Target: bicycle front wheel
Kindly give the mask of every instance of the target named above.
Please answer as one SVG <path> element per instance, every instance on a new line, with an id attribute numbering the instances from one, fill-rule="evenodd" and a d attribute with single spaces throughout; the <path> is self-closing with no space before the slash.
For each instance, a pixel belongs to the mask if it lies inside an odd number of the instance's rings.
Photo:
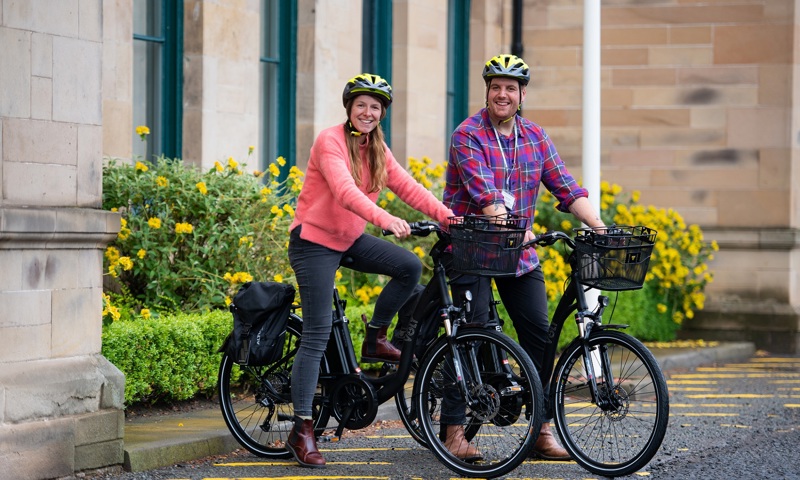
<path id="1" fill-rule="evenodd" d="M 399 417 L 413 439 L 419 443 L 422 447 L 429 448 L 421 427 L 416 409 L 413 404 L 413 388 L 410 388 L 416 377 L 416 373 L 418 369 L 418 362 L 415 360 L 411 368 L 409 379 L 403 389 L 395 395 L 395 402 Z"/>
<path id="2" fill-rule="evenodd" d="M 219 371 L 218 384 L 221 411 L 225 422 L 235 439 L 249 451 L 258 456 L 276 458 L 291 458 L 285 443 L 293 424 L 292 420 L 294 412 L 291 400 L 291 374 L 294 357 L 299 347 L 302 327 L 302 320 L 292 313 L 287 328 L 284 355 L 275 363 L 260 367 L 243 366 L 236 364 L 228 354 L 223 355 Z M 313 414 L 316 435 L 321 435 L 330 417 L 329 409 L 324 405 L 322 400 L 325 396 L 324 387 L 318 384 L 318 390 L 314 400 Z M 328 373 L 324 356 L 321 366 L 321 374 Z"/>
<path id="3" fill-rule="evenodd" d="M 530 454 L 541 426 L 543 397 L 539 376 L 531 360 L 521 347 L 508 337 L 494 330 L 478 328 L 466 328 L 458 331 L 451 347 L 447 337 L 441 337 L 426 353 L 415 379 L 412 397 L 429 448 L 444 465 L 463 476 L 491 478 L 506 474 L 521 464 Z M 462 429 L 466 439 L 479 451 L 479 455 L 465 456 L 455 443 L 447 441 L 447 432 Z M 457 374 L 460 370 L 468 391 L 463 392 Z M 457 360 L 454 364 L 454 350 Z"/>
<path id="4" fill-rule="evenodd" d="M 612 477 L 632 474 L 646 465 L 654 457 L 662 442 L 667 428 L 669 413 L 668 391 L 661 369 L 652 354 L 641 342 L 627 334 L 615 331 L 595 331 L 589 337 L 589 347 L 597 354 L 591 354 L 594 363 L 600 362 L 594 368 L 598 386 L 598 398 L 593 399 L 586 371 L 587 367 L 582 342 L 578 338 L 566 348 L 557 364 L 551 388 L 556 426 L 567 450 L 580 465 L 594 474 Z"/>

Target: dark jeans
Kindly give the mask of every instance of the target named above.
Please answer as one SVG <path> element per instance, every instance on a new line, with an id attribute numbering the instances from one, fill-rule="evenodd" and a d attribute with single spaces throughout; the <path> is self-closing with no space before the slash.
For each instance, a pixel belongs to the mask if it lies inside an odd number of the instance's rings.
<path id="1" fill-rule="evenodd" d="M 502 302 L 506 309 L 517 333 L 519 343 L 533 361 L 537 371 L 541 372 L 549 322 L 544 276 L 540 266 L 534 270 L 519 277 L 499 277 L 494 279 Z M 470 323 L 488 323 L 491 294 L 491 278 L 464 275 L 460 276 L 454 274 L 451 283 L 451 289 L 454 303 L 459 304 L 464 291 L 471 290 L 473 297 L 471 313 L 467 316 Z M 463 405 L 458 399 L 446 395 L 442 407 L 441 424 L 461 424 L 465 420 Z M 552 418 L 550 406 L 546 404 L 546 419 Z M 541 380 L 545 383 L 547 375 L 543 375 Z"/>
<path id="2" fill-rule="evenodd" d="M 421 262 L 415 254 L 390 242 L 365 234 L 361 235 L 347 251 L 339 252 L 300 238 L 301 227 L 297 227 L 291 232 L 288 252 L 290 263 L 295 273 L 301 300 L 303 323 L 303 339 L 296 355 L 292 372 L 292 399 L 296 415 L 312 416 L 312 404 L 318 378 L 320 362 L 330 337 L 332 321 L 332 295 L 337 270 L 344 258 L 347 267 L 361 272 L 385 275 L 392 278 L 378 296 L 370 326 L 388 326 L 395 315 L 416 289 L 422 272 Z"/>

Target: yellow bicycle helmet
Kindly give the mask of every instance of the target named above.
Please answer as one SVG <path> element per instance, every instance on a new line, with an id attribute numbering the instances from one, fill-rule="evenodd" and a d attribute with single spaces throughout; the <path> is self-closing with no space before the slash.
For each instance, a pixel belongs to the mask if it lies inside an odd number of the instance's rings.
<path id="1" fill-rule="evenodd" d="M 388 108 L 393 99 L 391 85 L 384 79 L 377 75 L 366 73 L 362 73 L 350 79 L 345 86 L 343 93 L 343 103 L 346 107 L 348 101 L 354 97 L 363 94 L 371 95 L 381 101 L 385 108 Z"/>
<path id="2" fill-rule="evenodd" d="M 520 58 L 514 55 L 508 54 L 502 54 L 494 57 L 487 61 L 482 74 L 484 79 L 487 84 L 493 78 L 500 77 L 504 77 L 516 79 L 524 85 L 528 84 L 530 80 L 530 70 L 527 64 Z"/>

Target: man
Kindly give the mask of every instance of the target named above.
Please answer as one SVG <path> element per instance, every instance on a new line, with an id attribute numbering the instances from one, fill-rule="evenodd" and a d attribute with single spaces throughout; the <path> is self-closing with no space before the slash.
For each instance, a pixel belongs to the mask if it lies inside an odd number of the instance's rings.
<path id="1" fill-rule="evenodd" d="M 470 214 L 497 215 L 513 214 L 527 218 L 532 228 L 539 189 L 542 184 L 559 200 L 558 210 L 571 213 L 581 222 L 591 227 L 603 227 L 603 223 L 588 200 L 588 192 L 577 184 L 564 165 L 550 139 L 541 127 L 519 115 L 530 78 L 530 70 L 527 64 L 517 56 L 504 54 L 493 57 L 484 65 L 483 76 L 486 86 L 486 107 L 464 121 L 452 135 L 443 202 L 458 216 Z M 544 349 L 547 341 L 548 315 L 544 277 L 534 247 L 522 252 L 515 276 L 495 278 L 497 289 L 517 332 L 520 343 L 541 372 Z M 488 319 L 491 278 L 462 275 L 452 281 L 453 298 L 460 298 L 465 289 L 473 293 L 473 322 L 485 323 Z M 558 443 L 550 430 L 551 409 L 548 405 L 544 422 L 534 449 L 534 456 L 551 460 L 570 460 L 570 455 Z M 459 418 L 454 417 L 441 420 L 447 426 L 447 444 L 451 452 L 469 456 L 478 455 L 478 451 L 465 440 Z M 535 237 L 530 229 L 523 239 L 527 242 Z"/>

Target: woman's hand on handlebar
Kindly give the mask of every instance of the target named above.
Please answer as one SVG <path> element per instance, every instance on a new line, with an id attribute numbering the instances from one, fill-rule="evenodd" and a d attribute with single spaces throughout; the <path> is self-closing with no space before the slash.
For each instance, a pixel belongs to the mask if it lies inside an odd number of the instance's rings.
<path id="1" fill-rule="evenodd" d="M 396 236 L 396 238 L 401 239 L 408 237 L 412 233 L 409 224 L 404 220 L 398 218 L 391 222 L 385 230 Z"/>

